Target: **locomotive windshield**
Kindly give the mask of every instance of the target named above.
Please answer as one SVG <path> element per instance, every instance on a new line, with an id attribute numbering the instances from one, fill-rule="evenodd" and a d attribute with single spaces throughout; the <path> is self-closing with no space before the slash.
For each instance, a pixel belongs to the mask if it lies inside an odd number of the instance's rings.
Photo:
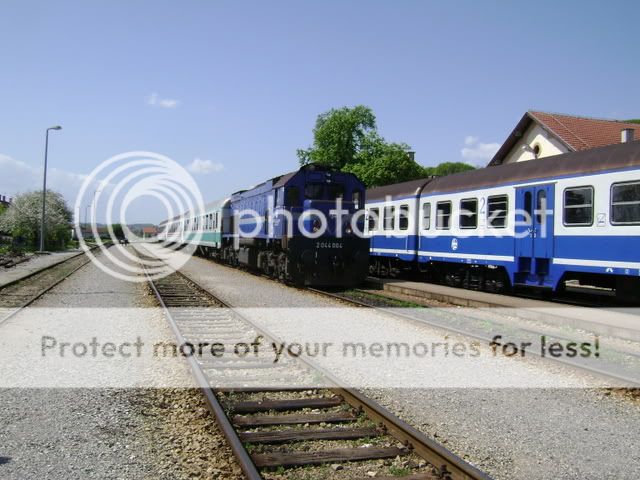
<path id="1" fill-rule="evenodd" d="M 344 185 L 332 183 L 333 184 L 312 183 L 308 183 L 305 187 L 305 199 L 312 200 L 325 200 L 332 201 L 340 198 L 344 198 L 345 190 Z"/>

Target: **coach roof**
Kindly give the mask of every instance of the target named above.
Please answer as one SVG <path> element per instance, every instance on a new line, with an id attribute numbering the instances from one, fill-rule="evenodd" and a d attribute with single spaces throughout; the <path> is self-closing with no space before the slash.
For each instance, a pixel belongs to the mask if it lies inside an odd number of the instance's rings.
<path id="1" fill-rule="evenodd" d="M 389 197 L 396 199 L 419 195 L 427 183 L 433 180 L 431 176 L 430 178 L 426 178 L 414 180 L 368 189 L 366 193 L 366 198 L 367 202 L 374 200 L 383 200 Z"/>
<path id="2" fill-rule="evenodd" d="M 617 170 L 636 166 L 640 166 L 640 140 L 627 143 L 617 144 L 587 150 L 562 154 L 539 159 L 484 168 L 437 178 L 427 184 L 422 193 L 432 193 L 473 189 L 518 182 L 531 181 L 567 176 L 584 175 L 610 170 Z"/>

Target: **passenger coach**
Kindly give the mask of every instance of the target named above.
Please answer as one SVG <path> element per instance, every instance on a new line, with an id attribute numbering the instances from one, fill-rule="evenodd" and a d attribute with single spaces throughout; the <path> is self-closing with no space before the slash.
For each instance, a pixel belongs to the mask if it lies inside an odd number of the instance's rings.
<path id="1" fill-rule="evenodd" d="M 454 286 L 499 292 L 517 286 L 558 291 L 571 279 L 581 284 L 616 289 L 617 296 L 629 298 L 640 291 L 640 144 L 637 141 L 530 161 L 485 168 L 444 177 L 407 182 L 369 190 L 367 196 L 368 232 L 371 238 L 371 272 L 380 275 L 393 275 L 404 269 L 416 269 L 424 273 L 428 279 Z"/>

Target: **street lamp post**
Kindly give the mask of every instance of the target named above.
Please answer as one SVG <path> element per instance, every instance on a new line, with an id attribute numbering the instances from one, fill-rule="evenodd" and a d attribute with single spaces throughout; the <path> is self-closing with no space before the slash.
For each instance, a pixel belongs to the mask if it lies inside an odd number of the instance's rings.
<path id="1" fill-rule="evenodd" d="M 45 218 L 46 196 L 46 185 L 47 165 L 48 143 L 49 130 L 61 130 L 61 126 L 56 125 L 52 127 L 47 128 L 46 133 L 44 164 L 43 186 L 42 199 L 42 214 L 41 218 L 40 241 L 40 252 L 44 252 L 45 236 Z"/>

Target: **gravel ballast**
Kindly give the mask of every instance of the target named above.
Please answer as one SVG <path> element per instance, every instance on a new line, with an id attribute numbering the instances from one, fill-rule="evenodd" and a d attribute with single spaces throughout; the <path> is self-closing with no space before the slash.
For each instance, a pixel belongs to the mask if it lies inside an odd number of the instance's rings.
<path id="1" fill-rule="evenodd" d="M 107 388 L 41 389 L 10 388 L 0 390 L 0 479 L 42 478 L 53 479 L 87 478 L 126 479 L 161 478 L 172 479 L 201 478 L 230 479 L 241 478 L 240 470 L 206 406 L 202 395 L 198 389 Z M 124 308 L 148 307 L 156 304 L 145 284 L 133 284 L 107 276 L 93 264 L 89 263 L 37 301 L 33 308 L 77 307 L 98 309 L 116 306 Z M 167 340 L 172 340 L 171 334 L 162 315 L 158 314 L 153 321 L 147 316 L 140 320 L 150 322 L 146 327 L 164 333 Z M 185 366 L 175 369 L 174 375 L 190 375 Z M 20 322 L 21 314 L 9 321 Z"/>
<path id="2" fill-rule="evenodd" d="M 547 370 L 557 383 L 563 384 L 568 388 L 512 388 L 490 389 L 471 388 L 395 389 L 389 390 L 374 388 L 365 391 L 402 418 L 459 455 L 498 479 L 527 478 L 541 479 L 556 478 L 640 478 L 640 452 L 637 448 L 640 438 L 640 410 L 636 401 L 601 389 L 589 388 L 592 379 L 573 370 L 531 358 L 511 361 L 509 368 L 516 373 L 520 368 L 523 377 Z M 339 303 L 315 294 L 288 287 L 268 279 L 199 258 L 192 258 L 182 271 L 234 307 L 336 307 Z M 389 319 L 389 327 L 395 331 L 431 332 L 433 327 L 412 325 L 399 319 Z"/>

